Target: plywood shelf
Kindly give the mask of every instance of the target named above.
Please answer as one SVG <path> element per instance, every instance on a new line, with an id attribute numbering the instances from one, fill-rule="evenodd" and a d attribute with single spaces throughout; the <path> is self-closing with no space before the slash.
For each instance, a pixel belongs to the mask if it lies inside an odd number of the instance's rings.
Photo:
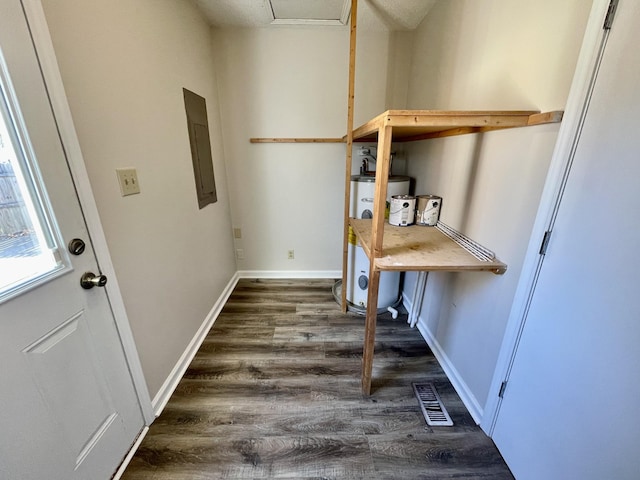
<path id="1" fill-rule="evenodd" d="M 344 143 L 343 138 L 326 138 L 322 137 L 314 138 L 304 137 L 306 138 L 294 137 L 283 138 L 281 137 L 273 137 L 271 138 L 250 138 L 250 143 Z"/>
<path id="2" fill-rule="evenodd" d="M 383 128 L 388 126 L 393 128 L 392 141 L 397 142 L 405 142 L 503 129 L 529 126 L 547 123 L 556 123 L 561 121 L 563 112 L 559 111 L 541 113 L 537 111 L 452 111 L 430 110 L 388 110 L 355 129 L 353 133 L 354 141 L 363 142 L 376 142 L 378 138 L 378 132 Z"/>
<path id="3" fill-rule="evenodd" d="M 383 271 L 487 271 L 502 275 L 506 270 L 506 265 L 498 260 L 493 255 L 481 254 L 469 248 L 471 240 L 457 241 L 439 227 L 417 226 L 400 227 L 384 223 L 382 255 L 373 259 L 376 269 Z M 370 249 L 371 241 L 372 221 L 351 218 L 349 222 L 369 259 L 372 254 Z M 465 238 L 460 233 L 457 238 Z"/>
<path id="4" fill-rule="evenodd" d="M 393 127 L 393 142 L 406 142 L 483 132 L 495 130 L 561 122 L 563 111 L 556 111 L 541 113 L 537 111 L 451 111 L 429 110 L 388 110 L 362 125 L 353 131 L 353 142 L 377 142 L 379 129 L 388 126 Z M 314 137 L 284 137 L 250 138 L 250 143 L 347 143 L 347 135 L 340 138 Z"/>

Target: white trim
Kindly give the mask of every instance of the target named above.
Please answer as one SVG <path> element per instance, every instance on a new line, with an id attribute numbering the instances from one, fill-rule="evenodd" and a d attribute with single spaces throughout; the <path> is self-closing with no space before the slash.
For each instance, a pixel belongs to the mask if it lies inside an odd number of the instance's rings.
<path id="1" fill-rule="evenodd" d="M 483 417 L 483 411 L 479 403 L 466 383 L 451 361 L 438 341 L 428 328 L 420 315 L 418 319 L 417 327 L 423 338 L 430 348 L 439 364 L 445 373 L 451 384 L 476 423 L 478 424 Z M 403 293 L 403 303 L 408 311 L 412 308 L 412 303 L 408 296 Z"/>
<path id="2" fill-rule="evenodd" d="M 153 409 L 156 417 L 160 415 L 193 359 L 204 340 L 234 289 L 240 277 L 237 272 L 231 279 L 201 325 L 172 370 L 152 401 Z"/>
<path id="3" fill-rule="evenodd" d="M 345 25 L 349 22 L 352 6 L 352 2 L 349 0 L 345 0 L 343 4 L 343 7 L 340 18 L 340 22 L 344 25 Z"/>
<path id="4" fill-rule="evenodd" d="M 106 240 L 91 187 L 61 76 L 46 19 L 40 0 L 22 0 L 23 6 L 40 64 L 61 139 L 94 249 L 101 271 L 110 278 L 106 289 L 131 375 L 145 423 L 150 424 L 154 418 L 149 394 L 136 347 L 111 259 Z"/>
<path id="5" fill-rule="evenodd" d="M 342 275 L 341 271 L 281 271 L 259 270 L 240 270 L 238 272 L 239 278 L 260 279 L 320 279 L 324 278 L 333 279 L 339 279 Z"/>
<path id="6" fill-rule="evenodd" d="M 600 54 L 604 31 L 602 27 L 610 0 L 594 0 L 569 94 L 565 111 L 541 199 L 518 285 L 514 298 L 503 340 L 480 426 L 490 437 L 493 433 L 502 400 L 497 396 L 502 383 L 508 376 L 526 316 L 527 310 L 541 264 L 541 259 L 539 253 L 540 243 L 553 218 L 554 212 L 561 193 L 564 177 L 571 158 L 571 153 L 579 137 L 583 115 L 589 102 L 589 97 Z"/>
<path id="7" fill-rule="evenodd" d="M 296 25 L 319 26 L 343 26 L 347 25 L 340 20 L 307 19 L 275 19 L 269 24 L 274 25 L 289 25 L 287 26 Z"/>
<path id="8" fill-rule="evenodd" d="M 118 480 L 121 478 L 140 445 L 145 437 L 149 430 L 149 426 L 145 426 L 132 446 L 114 475 L 111 480 Z"/>
<path id="9" fill-rule="evenodd" d="M 272 18 L 271 25 L 302 25 L 325 26 L 346 26 L 351 13 L 351 0 L 344 0 L 341 14 L 339 19 L 308 19 L 286 18 L 275 18 L 273 5 L 272 5 L 271 0 L 269 0 L 270 14 Z"/>

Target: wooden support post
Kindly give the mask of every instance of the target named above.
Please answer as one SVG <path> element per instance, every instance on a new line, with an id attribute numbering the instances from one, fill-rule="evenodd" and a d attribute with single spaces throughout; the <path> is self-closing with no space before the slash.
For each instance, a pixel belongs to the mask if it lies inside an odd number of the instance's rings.
<path id="1" fill-rule="evenodd" d="M 362 376 L 361 381 L 363 394 L 369 396 L 371 391 L 373 360 L 375 345 L 375 338 L 377 315 L 377 303 L 380 275 L 380 271 L 375 269 L 374 258 L 371 256 L 370 263 L 368 293 L 365 327 Z"/>
<path id="2" fill-rule="evenodd" d="M 347 310 L 347 302 L 346 298 L 347 282 L 348 252 L 349 222 L 350 200 L 350 187 L 352 164 L 353 131 L 354 115 L 355 79 L 356 43 L 357 21 L 357 0 L 351 0 L 350 33 L 349 74 L 348 97 L 348 117 L 347 121 L 345 183 L 344 217 L 343 238 L 342 284 L 341 301 L 341 307 L 344 314 Z"/>
<path id="3" fill-rule="evenodd" d="M 375 202 L 373 206 L 372 235 L 372 242 L 371 249 L 372 257 L 382 257 L 382 248 L 387 194 L 388 180 L 390 172 L 390 161 L 392 137 L 392 127 L 381 125 L 378 135 L 377 155 L 375 185 L 375 191 L 374 196 Z"/>
<path id="4" fill-rule="evenodd" d="M 377 308 L 379 289 L 380 271 L 375 268 L 375 259 L 382 256 L 383 251 L 382 247 L 383 241 L 388 179 L 390 172 L 390 163 L 392 132 L 392 126 L 381 126 L 378 135 L 378 140 L 375 187 L 375 201 L 373 214 L 370 253 L 370 263 L 364 345 L 363 351 L 362 390 L 364 395 L 370 395 L 372 378 L 373 358 L 375 346 L 375 334 L 377 315 Z"/>

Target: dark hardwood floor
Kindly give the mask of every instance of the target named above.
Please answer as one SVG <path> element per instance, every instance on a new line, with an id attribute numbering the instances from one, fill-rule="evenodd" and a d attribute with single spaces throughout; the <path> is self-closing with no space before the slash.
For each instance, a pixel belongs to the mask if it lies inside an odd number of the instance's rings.
<path id="1" fill-rule="evenodd" d="M 371 397 L 361 395 L 360 382 L 364 317 L 341 313 L 332 295 L 332 280 L 240 280 L 163 413 L 153 424 L 122 479 L 301 479 L 513 479 L 492 441 L 476 426 L 418 331 L 408 328 L 405 315 L 393 321 L 388 314 L 379 317 Z M 433 382 L 455 424 L 451 427 L 427 427 L 412 389 L 412 382 Z"/>

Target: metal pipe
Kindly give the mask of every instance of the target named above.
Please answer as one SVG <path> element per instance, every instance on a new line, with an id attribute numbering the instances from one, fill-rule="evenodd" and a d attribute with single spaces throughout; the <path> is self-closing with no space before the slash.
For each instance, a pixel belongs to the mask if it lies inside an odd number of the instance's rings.
<path id="1" fill-rule="evenodd" d="M 419 317 L 420 312 L 422 307 L 424 295 L 426 290 L 426 284 L 428 272 L 424 272 L 420 271 L 422 272 L 418 272 L 418 278 L 416 284 L 412 305 L 411 314 L 408 319 L 411 328 L 415 328 L 417 324 Z"/>

